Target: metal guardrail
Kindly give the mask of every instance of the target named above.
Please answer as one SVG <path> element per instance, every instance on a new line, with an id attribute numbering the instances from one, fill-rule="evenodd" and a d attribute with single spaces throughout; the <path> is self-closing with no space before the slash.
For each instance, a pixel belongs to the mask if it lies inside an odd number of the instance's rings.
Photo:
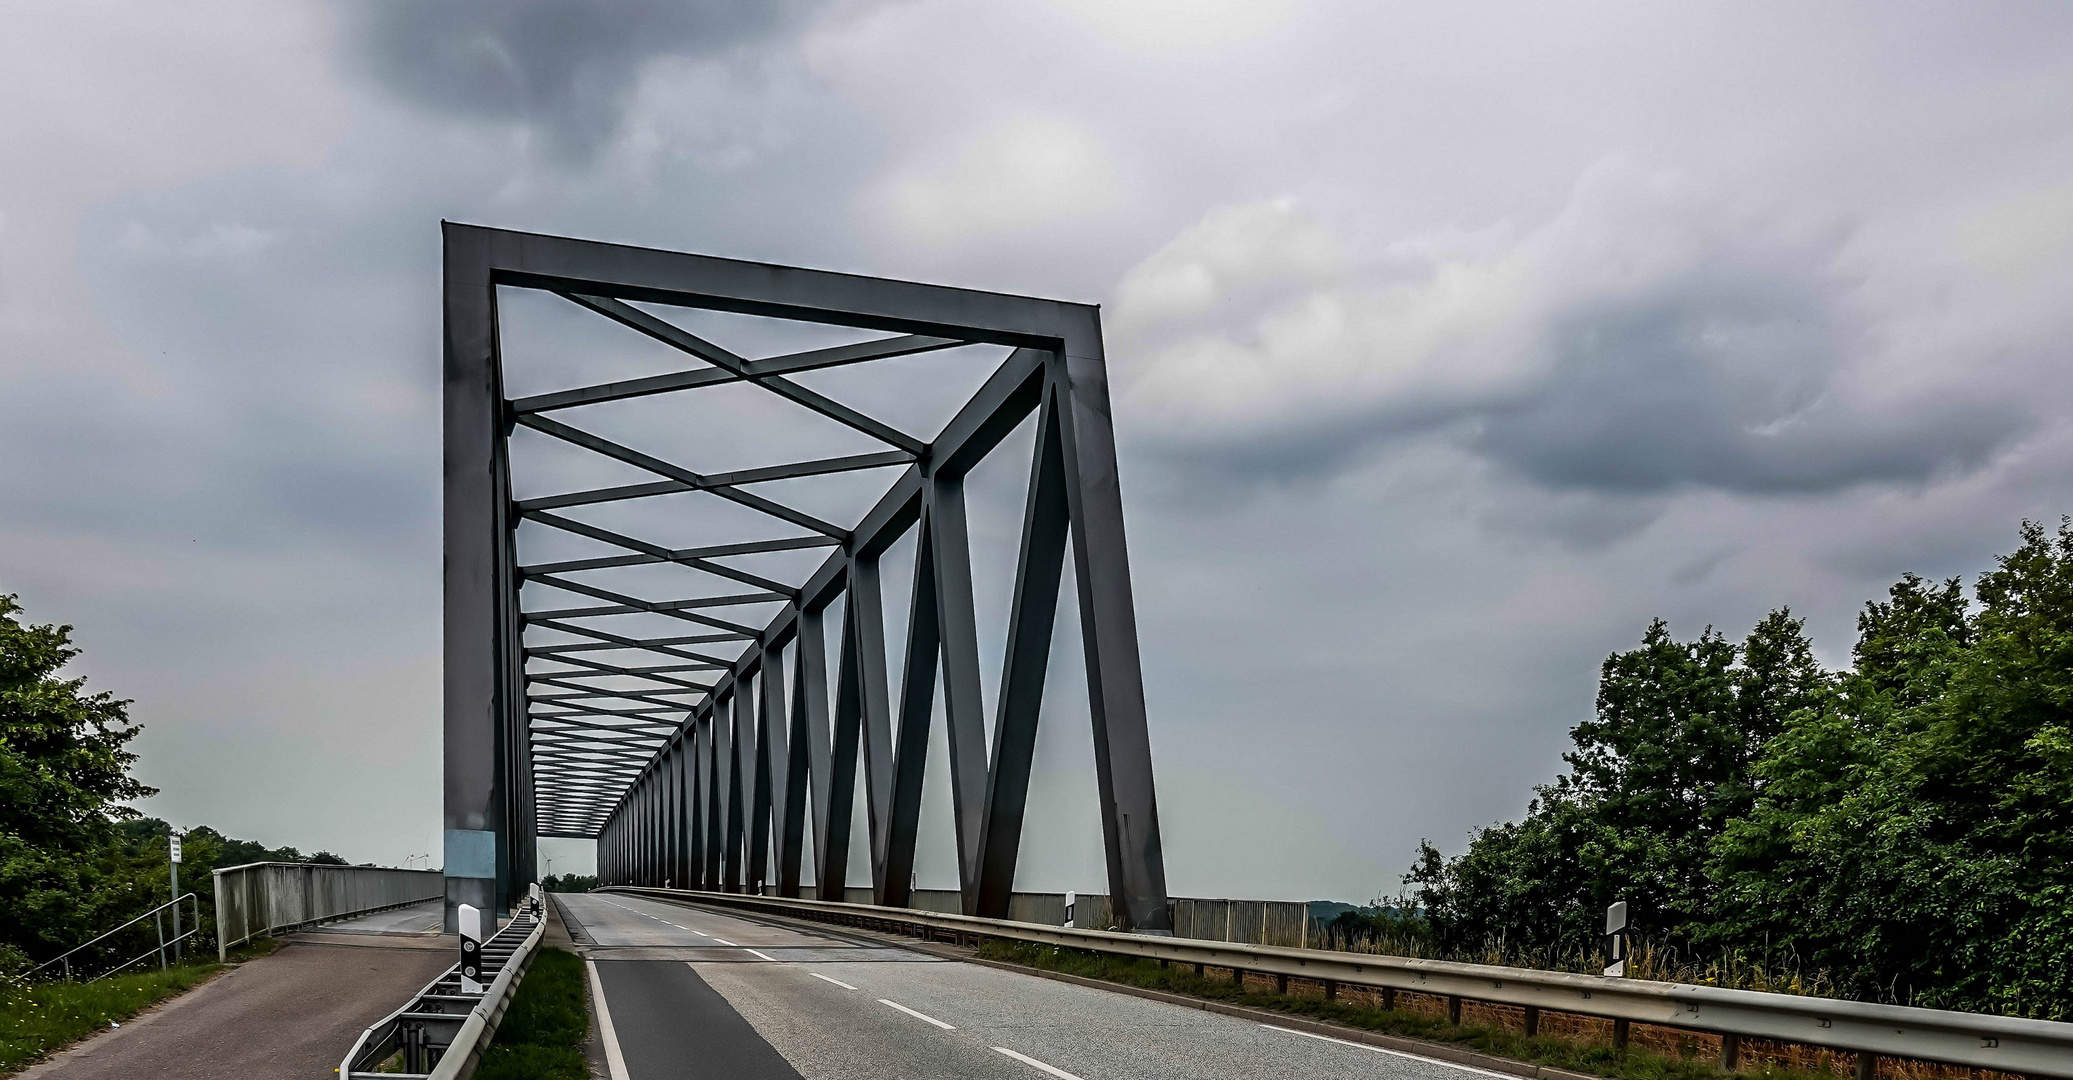
<path id="1" fill-rule="evenodd" d="M 2073 1024 L 1833 999 L 1463 963 L 1096 931 L 875 906 L 706 892 L 615 886 L 599 890 L 891 929 L 1052 945 L 1101 953 L 1217 967 L 1338 984 L 1405 991 L 1732 1036 L 1847 1050 L 1860 1054 L 1935 1062 L 2032 1076 L 2073 1077 Z"/>
<path id="2" fill-rule="evenodd" d="M 225 957 L 229 948 L 260 935 L 442 898 L 445 892 L 442 871 L 299 863 L 263 862 L 213 870 L 219 960 Z"/>
<path id="3" fill-rule="evenodd" d="M 507 924 L 482 944 L 481 958 L 485 973 L 496 972 L 481 995 L 465 993 L 458 962 L 398 1009 L 363 1031 L 337 1069 L 339 1080 L 462 1080 L 472 1074 L 508 1007 L 516 986 L 535 954 L 546 928 L 545 896 L 535 885 L 526 902 Z M 403 1056 L 401 1073 L 375 1071 L 400 1052 Z"/>
<path id="4" fill-rule="evenodd" d="M 29 974 L 29 978 L 38 978 L 54 966 L 60 967 L 63 978 L 69 980 L 74 976 L 71 958 L 132 926 L 149 919 L 157 922 L 157 943 L 130 959 L 93 977 L 89 982 L 117 973 L 155 954 L 159 956 L 161 968 L 166 967 L 165 951 L 199 932 L 198 897 L 190 892 L 144 913 L 37 967 Z M 176 909 L 183 900 L 189 904 L 189 929 L 166 938 L 165 910 Z M 178 926 L 177 910 L 173 925 Z"/>

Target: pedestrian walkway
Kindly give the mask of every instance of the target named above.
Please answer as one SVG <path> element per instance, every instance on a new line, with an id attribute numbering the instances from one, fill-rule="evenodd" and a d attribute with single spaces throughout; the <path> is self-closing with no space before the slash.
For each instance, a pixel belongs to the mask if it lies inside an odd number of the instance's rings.
<path id="1" fill-rule="evenodd" d="M 291 936 L 275 953 L 234 967 L 201 986 L 21 1074 L 22 1080 L 124 1080 L 148 1076 L 156 1080 L 216 1080 L 227 1076 L 261 1078 L 327 1078 L 362 1030 L 399 1006 L 456 960 L 454 940 L 407 927 L 424 925 L 423 916 L 403 909 Z M 385 919 L 400 930 L 368 930 L 369 920 Z"/>

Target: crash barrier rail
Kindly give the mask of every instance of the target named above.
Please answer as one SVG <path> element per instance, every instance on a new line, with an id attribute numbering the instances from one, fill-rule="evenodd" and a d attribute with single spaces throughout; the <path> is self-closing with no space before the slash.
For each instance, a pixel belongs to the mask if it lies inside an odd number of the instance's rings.
<path id="1" fill-rule="evenodd" d="M 1743 1038 L 1852 1051 L 1858 1055 L 1858 1076 L 1868 1078 L 1878 1057 L 1918 1060 L 2041 1077 L 2073 1077 L 2073 1024 L 1795 995 L 1453 962 L 1077 929 L 905 909 L 757 896 L 617 886 L 599 890 L 883 929 L 967 942 L 988 939 L 1050 945 L 1093 952 L 1272 975 L 1283 988 L 1290 977 L 1321 982 L 1329 998 L 1343 985 L 1381 990 L 1387 1005 L 1398 990 L 1447 998 L 1453 1016 L 1461 999 L 1523 1008 L 1531 1035 L 1543 1010 L 1612 1020 L 1618 1040 L 1632 1022 L 1723 1036 L 1723 1062 L 1732 1067 Z"/>
<path id="2" fill-rule="evenodd" d="M 445 889 L 442 871 L 299 863 L 262 862 L 213 870 L 219 961 L 225 957 L 229 948 L 258 936 L 443 898 Z"/>
<path id="3" fill-rule="evenodd" d="M 466 992 L 458 962 L 404 1005 L 365 1030 L 336 1069 L 339 1080 L 393 1080 L 416 1077 L 432 1080 L 464 1080 L 473 1073 L 507 1009 L 518 982 L 534 956 L 546 930 L 545 896 L 535 884 L 509 922 L 481 945 L 482 974 L 491 979 L 480 995 Z M 401 1073 L 376 1070 L 401 1053 Z"/>
<path id="4" fill-rule="evenodd" d="M 29 975 L 30 979 L 43 978 L 53 967 L 59 970 L 53 974 L 69 981 L 75 977 L 74 966 L 83 966 L 84 958 L 77 965 L 73 958 L 124 931 L 147 920 L 153 920 L 156 930 L 156 943 L 130 959 L 95 975 L 86 981 L 91 982 L 126 969 L 154 955 L 159 957 L 161 969 L 167 967 L 166 954 L 169 948 L 177 954 L 179 944 L 199 932 L 198 897 L 190 892 L 140 915 L 37 967 Z M 186 925 L 188 929 L 181 931 L 178 907 L 183 901 L 188 904 Z M 167 934 L 168 909 L 175 934 L 169 938 Z"/>
<path id="5" fill-rule="evenodd" d="M 1306 903 L 1296 902 L 1175 897 L 1169 901 L 1175 937 L 1307 948 L 1318 934 Z M 1110 898 L 1106 893 L 1016 892 L 1011 893 L 1008 914 L 1009 921 L 1105 930 L 1115 925 Z M 963 895 L 958 889 L 911 889 L 909 908 L 959 915 L 963 909 Z M 854 904 L 872 905 L 873 891 L 867 887 L 845 888 L 843 901 Z M 808 899 L 820 899 L 814 886 L 802 886 L 801 895 Z M 764 886 L 763 896 L 777 896 L 775 884 Z"/>

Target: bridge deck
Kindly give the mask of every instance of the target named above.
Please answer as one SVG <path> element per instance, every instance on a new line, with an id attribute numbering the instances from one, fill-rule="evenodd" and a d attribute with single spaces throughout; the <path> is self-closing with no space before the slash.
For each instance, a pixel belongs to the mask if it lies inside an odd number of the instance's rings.
<path id="1" fill-rule="evenodd" d="M 656 1080 L 685 1077 L 818 1078 L 881 1076 L 1039 1080 L 1045 1076 L 1108 1080 L 1138 1077 L 1286 1077 L 1459 1080 L 1480 1070 L 1311 1037 L 1230 1017 L 917 953 L 833 928 L 801 928 L 633 897 L 594 895 L 556 895 L 577 948 L 592 960 L 626 1072 L 613 1080 Z"/>

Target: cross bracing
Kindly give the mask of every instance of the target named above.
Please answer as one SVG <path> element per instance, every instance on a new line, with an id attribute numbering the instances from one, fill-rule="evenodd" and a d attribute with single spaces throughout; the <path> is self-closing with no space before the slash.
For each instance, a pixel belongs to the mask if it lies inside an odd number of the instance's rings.
<path id="1" fill-rule="evenodd" d="M 503 905 L 532 875 L 536 836 L 596 838 L 604 880 L 798 895 L 808 877 L 827 896 L 868 877 L 876 903 L 908 903 L 929 733 L 939 714 L 947 734 L 958 868 L 968 913 L 1006 915 L 1067 545 L 1071 543 L 1110 887 L 1118 917 L 1140 930 L 1170 928 L 1098 314 L 1089 306 L 448 224 L 446 236 L 447 864 L 449 904 Z M 508 397 L 499 290 L 531 290 L 677 357 L 666 372 Z M 989 717 L 982 685 L 965 486 L 968 475 L 1020 425 L 1034 432 L 1003 659 Z M 609 409 L 663 409 L 713 393 L 757 394 L 861 441 L 851 452 L 767 448 L 763 461 L 706 462 L 611 422 Z M 812 379 L 934 353 L 966 365 L 990 346 L 972 396 L 928 431 L 845 400 Z M 722 344 L 697 321 L 702 311 L 883 336 L 765 352 Z M 517 442 L 596 463 L 598 479 L 538 490 Z M 879 565 L 896 544 L 913 551 L 911 589 L 888 598 Z M 674 526 L 685 520 L 748 522 L 742 535 L 686 537 Z M 849 868 L 850 833 L 861 828 L 870 866 Z M 844 509 L 811 496 L 838 486 L 862 493 Z M 887 603 L 908 612 L 900 640 L 886 641 Z"/>

